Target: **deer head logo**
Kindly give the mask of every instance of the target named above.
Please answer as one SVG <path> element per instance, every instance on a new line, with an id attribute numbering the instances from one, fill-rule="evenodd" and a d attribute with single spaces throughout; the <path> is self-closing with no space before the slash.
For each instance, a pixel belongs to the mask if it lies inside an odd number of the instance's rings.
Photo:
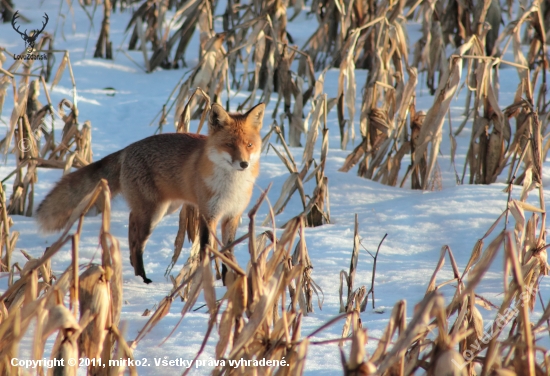
<path id="1" fill-rule="evenodd" d="M 49 18 L 46 12 L 43 17 L 45 20 L 41 29 L 32 29 L 29 36 L 26 29 L 23 33 L 19 31 L 19 27 L 16 27 L 16 20 L 19 16 L 17 11 L 13 16 L 12 21 L 12 26 L 16 32 L 20 34 L 22 38 L 25 42 L 25 45 L 27 53 L 31 53 L 35 47 L 35 43 L 38 37 L 42 32 L 46 26 L 48 22 Z"/>

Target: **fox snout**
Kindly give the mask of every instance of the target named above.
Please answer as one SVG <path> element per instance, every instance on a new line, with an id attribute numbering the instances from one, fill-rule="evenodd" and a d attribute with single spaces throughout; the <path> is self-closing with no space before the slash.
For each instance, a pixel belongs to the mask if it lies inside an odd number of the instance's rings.
<path id="1" fill-rule="evenodd" d="M 239 160 L 235 160 L 231 163 L 234 169 L 241 171 L 248 169 L 250 165 L 250 162 L 245 160 L 237 159 Z"/>

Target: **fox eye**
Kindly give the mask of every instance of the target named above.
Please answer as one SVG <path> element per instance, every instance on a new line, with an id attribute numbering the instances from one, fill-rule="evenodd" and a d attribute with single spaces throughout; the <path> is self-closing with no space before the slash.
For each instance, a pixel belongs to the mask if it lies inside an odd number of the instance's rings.
<path id="1" fill-rule="evenodd" d="M 230 148 L 232 147 L 232 144 L 230 143 L 226 143 L 226 146 Z"/>
<path id="2" fill-rule="evenodd" d="M 251 148 L 253 146 L 252 143 L 249 142 L 247 145 L 248 148 Z"/>

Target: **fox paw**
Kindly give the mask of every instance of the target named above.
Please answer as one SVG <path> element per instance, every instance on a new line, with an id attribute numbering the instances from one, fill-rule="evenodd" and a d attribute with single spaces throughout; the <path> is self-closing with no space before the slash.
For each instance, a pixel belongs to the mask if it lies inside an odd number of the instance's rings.
<path id="1" fill-rule="evenodd" d="M 144 283 L 149 284 L 153 282 L 152 280 L 144 276 L 142 277 L 144 282 Z"/>

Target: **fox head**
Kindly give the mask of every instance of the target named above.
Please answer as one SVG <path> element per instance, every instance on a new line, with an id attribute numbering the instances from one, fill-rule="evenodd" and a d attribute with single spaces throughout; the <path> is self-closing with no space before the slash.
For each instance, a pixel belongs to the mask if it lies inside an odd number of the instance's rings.
<path id="1" fill-rule="evenodd" d="M 214 103 L 211 108 L 209 122 L 209 154 L 209 158 L 214 162 L 228 168 L 243 171 L 255 166 L 259 160 L 261 149 L 261 143 L 260 130 L 262 126 L 265 109 L 265 103 L 260 103 L 244 114 L 227 113 L 222 106 Z"/>

